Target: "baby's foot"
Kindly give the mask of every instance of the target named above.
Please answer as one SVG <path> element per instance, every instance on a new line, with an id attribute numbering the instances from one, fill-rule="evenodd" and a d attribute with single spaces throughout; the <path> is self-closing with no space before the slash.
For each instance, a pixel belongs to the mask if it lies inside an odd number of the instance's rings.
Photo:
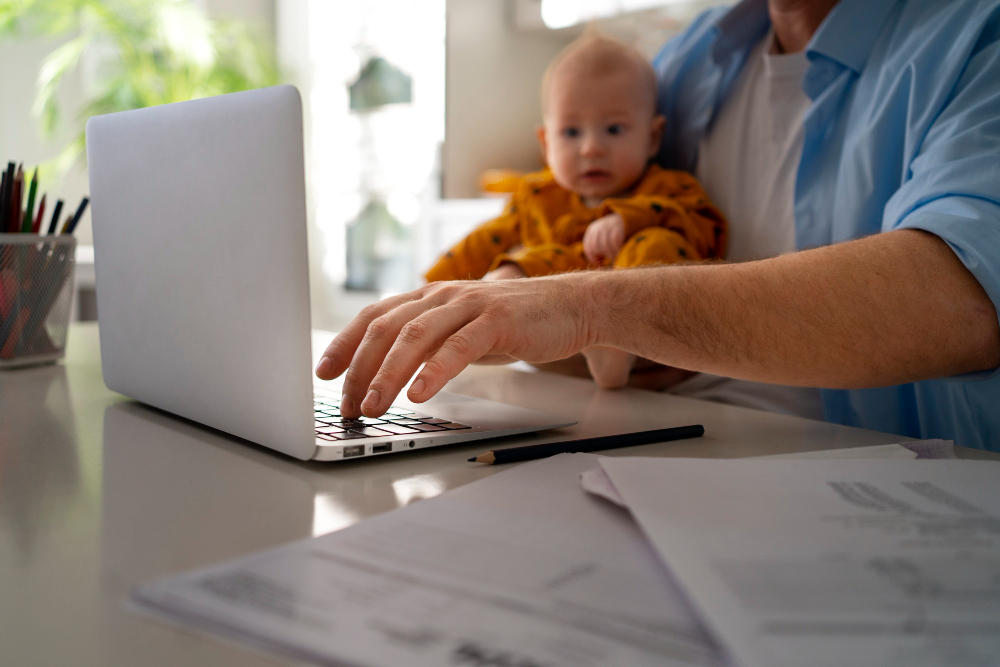
<path id="1" fill-rule="evenodd" d="M 629 380 L 630 372 L 636 359 L 635 355 L 615 348 L 594 346 L 586 349 L 582 352 L 585 358 L 592 377 L 601 388 L 611 389 L 625 386 Z"/>

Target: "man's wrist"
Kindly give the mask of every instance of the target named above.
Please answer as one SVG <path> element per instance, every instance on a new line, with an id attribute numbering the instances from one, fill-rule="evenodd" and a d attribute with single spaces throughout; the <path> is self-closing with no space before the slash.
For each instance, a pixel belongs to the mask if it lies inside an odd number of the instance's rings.
<path id="1" fill-rule="evenodd" d="M 685 271 L 682 267 L 659 266 L 591 272 L 593 283 L 585 287 L 591 295 L 589 316 L 596 324 L 592 344 L 622 349 L 638 354 L 648 352 L 649 338 L 655 334 L 673 337 L 669 327 L 675 318 L 670 313 L 679 312 L 678 298 Z"/>
<path id="2" fill-rule="evenodd" d="M 621 323 L 613 321 L 611 316 L 612 306 L 615 296 L 623 287 L 621 279 L 624 272 L 601 270 L 570 274 L 573 279 L 569 283 L 579 296 L 582 323 L 584 327 L 584 338 L 586 347 L 598 345 L 615 347 L 614 342 L 617 338 L 615 330 Z"/>

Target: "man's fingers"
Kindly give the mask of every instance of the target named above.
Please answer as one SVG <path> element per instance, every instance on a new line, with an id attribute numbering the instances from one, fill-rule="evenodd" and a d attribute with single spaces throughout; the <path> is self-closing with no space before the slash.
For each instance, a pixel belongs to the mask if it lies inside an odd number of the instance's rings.
<path id="1" fill-rule="evenodd" d="M 406 323 L 400 330 L 386 355 L 379 355 L 378 359 L 384 359 L 367 388 L 361 408 L 366 416 L 376 417 L 384 413 L 391 405 L 401 390 L 428 356 L 438 349 L 444 341 L 449 340 L 474 317 L 473 307 L 451 304 L 423 314 Z"/>
<path id="2" fill-rule="evenodd" d="M 478 365 L 506 365 L 517 361 L 519 360 L 506 354 L 487 354 L 472 362 Z"/>
<path id="3" fill-rule="evenodd" d="M 401 333 L 411 326 L 414 320 L 433 308 L 439 300 L 432 297 L 405 303 L 370 321 L 344 375 L 343 394 L 341 405 L 342 414 L 349 418 L 359 417 L 362 413 L 361 405 L 367 394 L 372 380 L 382 365 L 383 361 Z"/>
<path id="4" fill-rule="evenodd" d="M 348 368 L 353 358 L 355 352 L 361 342 L 370 323 L 375 319 L 404 303 L 420 298 L 419 291 L 391 297 L 365 307 L 331 342 L 324 352 L 316 368 L 316 374 L 320 379 L 329 380 L 336 378 Z"/>
<path id="5" fill-rule="evenodd" d="M 415 402 L 423 402 L 434 396 L 446 384 L 471 363 L 489 354 L 497 344 L 496 326 L 488 326 L 480 316 L 448 337 L 420 372 L 408 390 L 408 398 Z"/>

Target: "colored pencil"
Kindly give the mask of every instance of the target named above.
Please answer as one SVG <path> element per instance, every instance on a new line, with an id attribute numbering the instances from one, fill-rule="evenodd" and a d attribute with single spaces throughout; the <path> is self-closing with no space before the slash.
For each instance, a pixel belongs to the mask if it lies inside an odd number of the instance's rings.
<path id="1" fill-rule="evenodd" d="M 697 437 L 704 435 L 704 426 L 698 425 L 677 427 L 568 441 L 522 446 L 489 451 L 475 457 L 469 458 L 469 462 L 480 462 L 490 464 L 496 464 L 537 459 L 561 453 L 587 452 L 648 444 Z"/>
<path id="2" fill-rule="evenodd" d="M 17 233 L 20 231 L 22 211 L 23 193 L 23 165 L 19 165 L 14 179 L 13 194 L 10 204 L 9 218 L 7 231 L 10 233 Z"/>
<path id="3" fill-rule="evenodd" d="M 62 209 L 64 204 L 63 200 L 58 199 L 52 215 L 50 224 L 47 231 L 47 235 L 53 235 L 56 231 Z"/>
<path id="4" fill-rule="evenodd" d="M 25 208 L 20 232 L 24 233 L 30 233 L 34 219 L 34 207 L 38 186 L 38 171 L 37 166 L 28 189 L 27 203 Z"/>
<path id="5" fill-rule="evenodd" d="M 40 230 L 46 206 L 46 199 L 47 195 L 43 194 L 39 205 L 37 213 L 31 227 L 31 234 L 38 234 Z"/>

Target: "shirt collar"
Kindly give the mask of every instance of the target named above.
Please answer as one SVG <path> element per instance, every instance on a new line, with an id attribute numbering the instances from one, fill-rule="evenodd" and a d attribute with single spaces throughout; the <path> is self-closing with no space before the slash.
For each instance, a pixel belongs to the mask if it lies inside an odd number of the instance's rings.
<path id="1" fill-rule="evenodd" d="M 860 74 L 865 65 L 890 13 L 900 0 L 840 0 L 829 13 L 813 36 L 806 50 L 808 54 L 819 54 L 837 62 Z"/>
<path id="2" fill-rule="evenodd" d="M 770 21 L 766 0 L 743 0 L 734 6 L 719 19 L 716 25 L 718 37 L 712 51 L 713 58 L 716 63 L 724 63 L 737 54 L 744 54 L 765 36 L 770 27 Z"/>
<path id="3" fill-rule="evenodd" d="M 862 70 L 890 13 L 900 0 L 840 0 L 832 9 L 811 39 L 806 53 L 816 53 L 838 62 L 858 73 Z M 716 26 L 718 38 L 713 49 L 713 58 L 718 63 L 726 62 L 736 52 L 745 53 L 765 36 L 771 25 L 766 0 L 742 0 L 720 18 Z"/>

